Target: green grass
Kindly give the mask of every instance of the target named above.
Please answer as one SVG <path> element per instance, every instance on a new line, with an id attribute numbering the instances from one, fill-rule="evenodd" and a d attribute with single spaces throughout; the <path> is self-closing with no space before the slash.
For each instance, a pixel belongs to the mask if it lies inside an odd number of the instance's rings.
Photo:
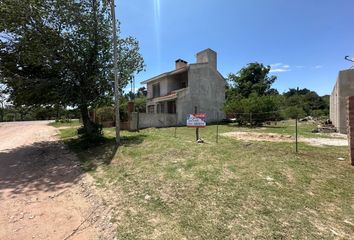
<path id="1" fill-rule="evenodd" d="M 49 124 L 49 125 L 57 128 L 64 127 L 78 127 L 82 124 L 78 121 L 80 120 L 71 120 L 67 122 L 62 122 L 56 121 Z"/>
<path id="2" fill-rule="evenodd" d="M 265 125 L 262 127 L 250 128 L 252 127 L 238 127 L 237 126 L 236 131 L 250 131 L 255 132 L 274 133 L 286 135 L 295 135 L 296 130 L 295 127 L 295 120 L 287 120 L 285 121 L 273 122 L 269 125 Z M 320 134 L 312 133 L 312 130 L 316 129 L 317 125 L 316 123 L 306 122 L 298 122 L 298 134 L 303 137 L 313 137 L 315 138 L 328 137 L 328 134 Z M 230 124 L 229 126 L 236 126 L 231 124 Z"/>
<path id="3" fill-rule="evenodd" d="M 177 128 L 177 134 L 174 138 L 174 128 L 156 129 L 147 129 L 134 133 L 122 131 L 122 144 L 117 150 L 114 146 L 114 129 L 105 129 L 105 140 L 101 145 L 85 150 L 73 148 L 90 168 L 97 185 L 108 195 L 106 200 L 115 210 L 114 222 L 117 226 L 117 239 L 248 239 L 252 238 L 269 239 L 331 239 L 335 238 L 348 239 L 354 235 L 354 170 L 347 161 L 338 161 L 337 157 L 347 157 L 347 147 L 313 147 L 301 143 L 299 155 L 294 153 L 293 143 L 245 142 L 219 136 L 219 143 L 215 142 L 216 125 L 200 130 L 201 137 L 207 142 L 203 144 L 195 144 L 195 130 L 183 127 Z M 287 134 L 292 129 L 284 124 L 283 128 L 247 129 L 251 131 L 267 131 Z M 221 133 L 231 131 L 243 131 L 248 128 L 238 128 L 228 125 L 223 125 L 218 127 Z M 301 124 L 300 134 L 311 136 L 309 125 Z M 99 171 L 94 171 L 99 166 Z"/>

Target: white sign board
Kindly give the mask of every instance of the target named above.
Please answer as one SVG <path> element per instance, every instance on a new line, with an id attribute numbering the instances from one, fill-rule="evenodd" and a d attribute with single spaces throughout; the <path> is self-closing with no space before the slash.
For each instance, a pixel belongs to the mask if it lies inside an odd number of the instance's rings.
<path id="1" fill-rule="evenodd" d="M 199 113 L 197 114 L 189 114 L 187 120 L 187 127 L 199 128 L 203 128 L 206 127 L 206 120 L 205 122 L 206 114 L 204 113 Z"/>

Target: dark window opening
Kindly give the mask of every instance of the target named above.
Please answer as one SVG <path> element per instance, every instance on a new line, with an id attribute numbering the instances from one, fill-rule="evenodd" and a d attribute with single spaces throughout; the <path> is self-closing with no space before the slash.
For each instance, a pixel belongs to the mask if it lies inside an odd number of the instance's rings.
<path id="1" fill-rule="evenodd" d="M 153 98 L 160 97 L 160 83 L 157 83 L 152 85 L 153 89 Z"/>
<path id="2" fill-rule="evenodd" d="M 148 113 L 154 113 L 154 105 L 149 105 L 148 108 Z"/>
<path id="3" fill-rule="evenodd" d="M 175 114 L 176 112 L 176 102 L 174 101 L 171 101 L 167 102 L 167 112 L 170 114 Z"/>
<path id="4" fill-rule="evenodd" d="M 165 113 L 165 108 L 164 110 L 165 106 L 164 108 L 165 104 L 163 103 L 158 103 L 157 106 L 157 113 Z"/>

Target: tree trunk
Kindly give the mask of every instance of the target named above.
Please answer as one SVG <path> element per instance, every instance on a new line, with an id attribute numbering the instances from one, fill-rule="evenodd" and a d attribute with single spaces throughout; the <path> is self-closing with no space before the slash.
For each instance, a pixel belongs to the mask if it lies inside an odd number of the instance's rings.
<path id="1" fill-rule="evenodd" d="M 59 116 L 59 112 L 60 106 L 59 104 L 55 104 L 55 120 L 58 121 L 60 120 Z"/>
<path id="2" fill-rule="evenodd" d="M 92 134 L 94 130 L 93 122 L 91 120 L 89 116 L 87 104 L 83 104 L 80 106 L 80 110 L 83 123 L 84 129 L 86 134 Z"/>
<path id="3" fill-rule="evenodd" d="M 4 106 L 3 102 L 0 102 L 1 105 L 0 108 L 1 106 L 0 111 L 0 122 L 3 122 L 4 118 Z"/>

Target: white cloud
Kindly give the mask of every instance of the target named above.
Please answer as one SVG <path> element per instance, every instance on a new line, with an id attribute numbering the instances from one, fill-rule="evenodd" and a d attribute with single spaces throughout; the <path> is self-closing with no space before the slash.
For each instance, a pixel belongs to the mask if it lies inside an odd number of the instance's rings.
<path id="1" fill-rule="evenodd" d="M 323 66 L 321 65 L 317 65 L 313 68 L 318 69 L 323 68 Z"/>
<path id="2" fill-rule="evenodd" d="M 290 69 L 278 68 L 272 68 L 270 71 L 270 73 L 282 72 L 286 72 L 291 71 Z"/>
<path id="3" fill-rule="evenodd" d="M 294 67 L 301 69 L 306 67 L 305 66 L 299 65 L 297 66 Z"/>
<path id="4" fill-rule="evenodd" d="M 285 64 L 281 63 L 274 63 L 276 64 L 272 64 L 270 65 L 271 69 L 270 71 L 271 73 L 282 72 L 286 72 L 291 71 L 290 65 Z"/>
<path id="5" fill-rule="evenodd" d="M 272 64 L 269 66 L 273 67 L 282 66 L 284 64 L 280 63 L 274 63 L 276 64 Z"/>

